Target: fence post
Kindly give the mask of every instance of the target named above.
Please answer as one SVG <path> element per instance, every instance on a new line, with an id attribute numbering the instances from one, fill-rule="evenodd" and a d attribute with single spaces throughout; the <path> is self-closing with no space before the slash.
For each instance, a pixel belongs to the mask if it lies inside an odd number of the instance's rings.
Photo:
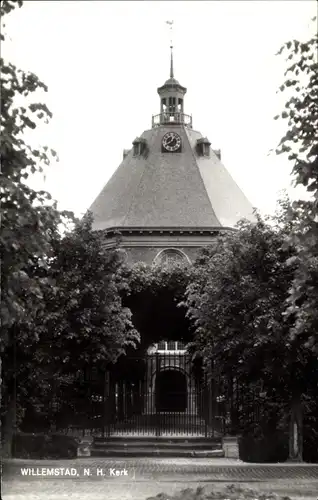
<path id="1" fill-rule="evenodd" d="M 102 425 L 102 429 L 103 437 L 106 437 L 106 427 L 107 429 L 107 435 L 109 435 L 110 431 L 109 427 L 109 422 L 110 418 L 109 413 L 109 398 L 110 380 L 109 382 L 110 375 L 108 370 L 106 369 L 104 373 L 104 392 L 103 396 L 104 402 L 103 400 L 104 406 L 104 416 Z"/>
<path id="2" fill-rule="evenodd" d="M 209 397 L 208 404 L 208 425 L 209 433 L 213 435 L 214 437 L 213 420 L 213 399 L 214 395 L 213 386 L 213 361 L 211 358 L 209 365 L 208 386 L 208 399 Z"/>
<path id="3" fill-rule="evenodd" d="M 154 402 L 154 407 L 153 409 L 155 413 L 155 434 L 156 436 L 160 436 L 160 417 L 157 406 L 158 397 L 156 389 L 156 385 L 154 388 L 153 386 L 154 395 L 152 393 L 152 399 L 155 395 Z M 157 379 L 159 372 L 160 369 L 159 358 L 158 352 L 156 352 L 155 356 L 156 361 L 155 380 L 155 384 L 157 383 Z"/>
<path id="4" fill-rule="evenodd" d="M 290 427 L 289 440 L 289 457 L 288 461 L 299 462 L 303 462 L 303 421 L 301 395 L 295 394 L 292 400 L 291 407 Z"/>

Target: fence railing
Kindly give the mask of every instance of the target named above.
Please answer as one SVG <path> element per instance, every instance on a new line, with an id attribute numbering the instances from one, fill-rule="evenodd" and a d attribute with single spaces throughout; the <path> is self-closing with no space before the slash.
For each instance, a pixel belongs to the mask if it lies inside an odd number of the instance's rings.
<path id="1" fill-rule="evenodd" d="M 153 115 L 152 118 L 152 128 L 158 127 L 163 125 L 167 125 L 182 124 L 189 128 L 192 128 L 192 117 L 193 116 L 182 113 L 176 112 L 178 113 L 162 113 L 157 115 Z"/>
<path id="2" fill-rule="evenodd" d="M 236 434 L 247 425 L 253 425 L 258 422 L 266 404 L 266 398 L 260 398 L 258 391 L 239 384 L 237 380 L 229 379 L 213 372 L 213 366 L 209 372 L 204 372 L 199 364 L 195 365 L 187 353 L 179 351 L 152 353 L 141 358 L 129 358 L 124 361 L 131 364 L 129 371 L 114 367 L 108 372 L 92 372 L 79 379 L 74 379 L 73 384 L 60 388 L 55 400 L 51 400 L 49 405 L 45 404 L 41 411 L 27 413 L 22 430 L 35 432 L 47 430 L 72 434 L 111 435 L 149 435 L 162 436 L 177 435 L 211 437 L 217 437 L 227 434 Z"/>

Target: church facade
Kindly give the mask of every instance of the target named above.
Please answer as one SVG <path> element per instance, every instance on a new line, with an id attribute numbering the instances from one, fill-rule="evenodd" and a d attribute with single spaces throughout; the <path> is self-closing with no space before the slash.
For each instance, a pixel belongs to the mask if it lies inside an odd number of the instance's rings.
<path id="1" fill-rule="evenodd" d="M 193 128 L 192 116 L 185 113 L 185 97 L 187 90 L 174 78 L 173 55 L 171 51 L 170 78 L 157 90 L 160 100 L 159 113 L 152 116 L 152 127 L 136 137 L 130 150 L 123 150 L 123 161 L 90 207 L 94 222 L 93 228 L 104 232 L 106 245 L 111 247 L 117 242 L 125 250 L 129 263 L 143 262 L 149 265 L 160 265 L 178 262 L 191 264 L 202 247 L 211 244 L 220 232 L 234 230 L 236 223 L 243 218 L 253 220 L 253 208 L 222 163 L 221 151 L 212 149 L 209 139 Z M 131 377 L 109 381 L 106 391 L 112 413 L 117 417 L 110 420 L 109 435 L 129 431 L 160 434 L 172 432 L 182 432 L 187 435 L 212 435 L 218 426 L 212 423 L 212 409 L 205 408 L 202 398 L 206 390 L 192 369 L 185 342 L 180 339 L 170 338 L 168 330 L 158 342 L 147 346 L 144 358 L 144 370 L 137 381 Z M 222 403 L 222 397 L 213 391 L 214 405 Z"/>

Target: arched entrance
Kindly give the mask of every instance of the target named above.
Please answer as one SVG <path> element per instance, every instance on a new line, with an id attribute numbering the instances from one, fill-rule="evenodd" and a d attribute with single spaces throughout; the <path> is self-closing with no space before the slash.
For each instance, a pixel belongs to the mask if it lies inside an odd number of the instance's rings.
<path id="1" fill-rule="evenodd" d="M 170 369 L 159 372 L 156 376 L 155 392 L 156 394 L 156 412 L 185 412 L 187 408 L 187 382 L 186 377 L 180 370 Z"/>

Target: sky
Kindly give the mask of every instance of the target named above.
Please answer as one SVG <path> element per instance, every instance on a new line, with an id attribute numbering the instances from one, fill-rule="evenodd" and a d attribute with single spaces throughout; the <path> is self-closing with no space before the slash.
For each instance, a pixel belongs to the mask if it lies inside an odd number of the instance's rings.
<path id="1" fill-rule="evenodd" d="M 272 120 L 282 109 L 287 98 L 276 92 L 284 80 L 285 60 L 275 55 L 283 43 L 293 38 L 307 40 L 312 30 L 311 18 L 316 14 L 316 0 L 192 1 L 91 1 L 28 1 L 7 18 L 6 27 L 8 38 L 2 49 L 2 56 L 22 69 L 35 73 L 49 88 L 44 100 L 54 114 L 51 123 L 32 131 L 32 143 L 46 145 L 58 152 L 59 162 L 51 165 L 45 176 L 32 180 L 35 187 L 47 189 L 59 203 L 60 208 L 74 211 L 78 216 L 86 211 L 121 162 L 124 149 L 131 149 L 134 138 L 151 127 L 151 116 L 160 112 L 157 90 L 169 76 L 170 56 L 170 33 L 166 20 L 174 20 L 174 48 L 175 76 L 188 91 L 185 97 L 185 113 L 193 115 L 193 128 L 209 138 L 213 149 L 221 149 L 223 163 L 253 205 L 265 213 L 273 213 L 280 190 L 286 189 L 294 199 L 302 193 L 290 187 L 292 166 L 287 159 L 270 152 L 278 143 L 285 131 L 286 123 Z"/>

